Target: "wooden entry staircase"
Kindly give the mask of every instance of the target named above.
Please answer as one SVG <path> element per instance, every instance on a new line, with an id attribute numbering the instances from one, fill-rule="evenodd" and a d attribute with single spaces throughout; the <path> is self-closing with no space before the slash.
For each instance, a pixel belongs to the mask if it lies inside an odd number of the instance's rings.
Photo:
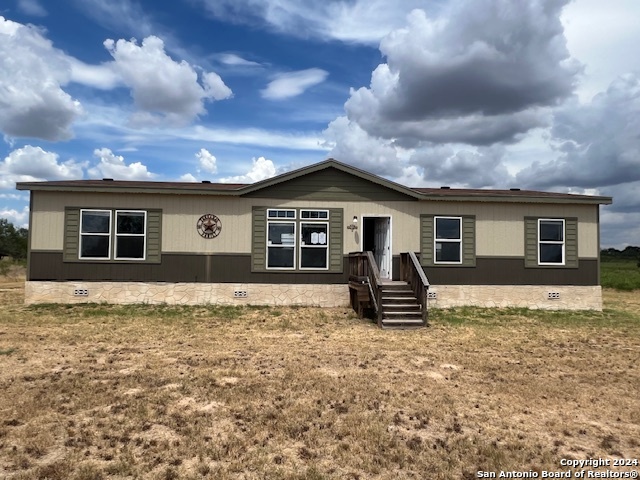
<path id="1" fill-rule="evenodd" d="M 415 252 L 401 253 L 401 264 L 400 281 L 381 281 L 378 268 L 371 252 L 356 252 L 350 254 L 350 278 L 349 282 L 351 305 L 362 319 L 367 313 L 372 313 L 378 324 L 381 328 L 413 328 L 428 326 L 427 295 L 429 284 L 425 274 L 417 259 Z"/>
<path id="2" fill-rule="evenodd" d="M 381 301 L 382 327 L 421 327 L 425 325 L 422 316 L 422 306 L 407 282 L 400 281 L 389 283 L 383 282 L 381 289 Z"/>

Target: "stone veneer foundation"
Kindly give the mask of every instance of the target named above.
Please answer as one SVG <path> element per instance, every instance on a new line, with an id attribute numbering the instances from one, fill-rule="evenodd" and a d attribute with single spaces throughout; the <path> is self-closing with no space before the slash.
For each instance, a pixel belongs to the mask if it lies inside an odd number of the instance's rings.
<path id="1" fill-rule="evenodd" d="M 27 281 L 25 287 L 25 303 L 98 303 L 131 304 L 136 303 L 192 305 L 207 304 L 242 305 L 246 304 L 263 305 L 303 305 L 327 307 L 349 307 L 349 293 L 347 284 L 238 284 L 113 282 L 73 282 Z M 602 310 L 601 286 L 578 286 L 438 285 L 430 287 L 429 292 L 436 297 L 428 299 L 429 308 L 446 308 L 464 306 L 495 307 L 519 307 L 554 310 Z M 237 292 L 246 292 L 246 297 L 236 297 Z M 87 293 L 82 295 L 75 295 L 76 290 Z M 557 298 L 549 299 L 549 293 L 555 294 Z"/>
<path id="2" fill-rule="evenodd" d="M 44 303 L 97 303 L 132 304 L 137 303 L 183 305 L 215 304 L 234 305 L 303 305 L 327 307 L 347 307 L 349 303 L 348 285 L 344 284 L 279 284 L 183 283 L 103 282 L 75 282 L 27 281 L 25 285 L 25 304 Z M 76 290 L 86 291 L 86 295 L 75 295 Z M 236 297 L 236 292 L 246 292 L 246 296 Z"/>
<path id="3" fill-rule="evenodd" d="M 600 286 L 560 286 L 546 285 L 542 286 L 512 285 L 436 285 L 429 288 L 430 295 L 435 294 L 435 298 L 430 298 L 428 305 L 432 308 L 446 308 L 464 306 L 495 307 L 521 307 L 533 309 L 560 310 L 602 310 L 602 292 Z M 554 298 L 549 298 L 551 293 Z"/>

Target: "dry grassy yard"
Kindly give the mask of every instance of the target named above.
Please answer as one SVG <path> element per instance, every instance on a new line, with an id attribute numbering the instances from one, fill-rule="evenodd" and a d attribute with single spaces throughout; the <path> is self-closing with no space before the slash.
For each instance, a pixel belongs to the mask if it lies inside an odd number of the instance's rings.
<path id="1" fill-rule="evenodd" d="M 471 479 L 478 470 L 561 470 L 560 458 L 640 458 L 640 294 L 607 291 L 605 313 L 549 313 L 474 309 L 432 312 L 432 327 L 416 331 L 383 331 L 343 309 L 248 308 L 242 309 L 127 306 L 59 306 L 23 307 L 21 282 L 6 282 L 0 285 L 0 479 L 192 478 L 229 479 Z"/>

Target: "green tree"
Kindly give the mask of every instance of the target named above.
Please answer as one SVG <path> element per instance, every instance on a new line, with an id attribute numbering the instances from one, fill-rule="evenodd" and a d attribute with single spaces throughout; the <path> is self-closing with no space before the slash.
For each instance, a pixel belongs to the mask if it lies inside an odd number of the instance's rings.
<path id="1" fill-rule="evenodd" d="M 6 219 L 0 219 L 0 255 L 5 256 L 10 256 L 15 259 L 24 259 L 27 255 L 28 230 L 24 228 L 20 228 L 16 229 L 13 224 Z"/>

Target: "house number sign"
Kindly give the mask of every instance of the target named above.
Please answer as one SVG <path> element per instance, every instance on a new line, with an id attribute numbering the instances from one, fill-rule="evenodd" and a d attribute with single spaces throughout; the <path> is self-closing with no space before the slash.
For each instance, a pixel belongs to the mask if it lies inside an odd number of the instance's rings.
<path id="1" fill-rule="evenodd" d="M 197 223 L 197 230 L 200 235 L 204 238 L 210 239 L 216 237 L 220 234 L 222 226 L 220 219 L 216 215 L 210 214 L 205 214 L 200 217 Z"/>

